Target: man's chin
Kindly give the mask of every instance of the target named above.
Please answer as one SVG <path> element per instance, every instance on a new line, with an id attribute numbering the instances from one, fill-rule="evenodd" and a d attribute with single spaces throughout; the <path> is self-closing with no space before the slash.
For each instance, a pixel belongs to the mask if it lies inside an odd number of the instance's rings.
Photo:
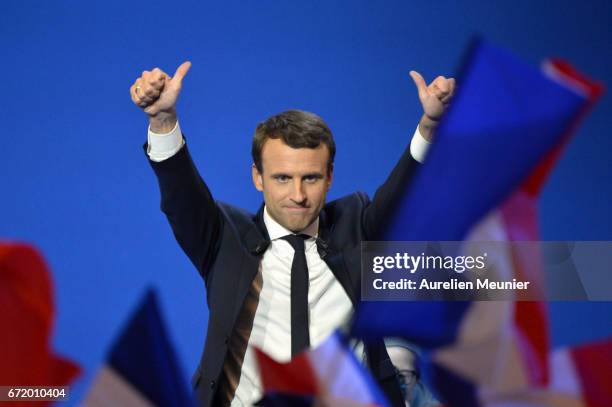
<path id="1" fill-rule="evenodd" d="M 287 222 L 286 225 L 282 225 L 289 230 L 294 233 L 298 233 L 302 231 L 308 227 L 313 221 L 314 220 L 307 219 L 303 219 L 305 220 L 298 221 L 294 220 L 290 222 Z"/>
<path id="2" fill-rule="evenodd" d="M 273 214 L 269 212 L 272 218 L 278 223 L 285 228 L 293 233 L 298 233 L 302 231 L 312 224 L 316 220 L 318 215 L 313 217 L 312 214 L 307 214 L 311 216 L 307 216 L 304 214 L 298 216 L 294 213 L 293 215 L 284 213 L 280 213 L 278 217 Z"/>
<path id="3" fill-rule="evenodd" d="M 285 226 L 287 229 L 294 233 L 298 233 L 304 230 L 310 224 L 301 224 L 297 225 L 293 225 Z"/>

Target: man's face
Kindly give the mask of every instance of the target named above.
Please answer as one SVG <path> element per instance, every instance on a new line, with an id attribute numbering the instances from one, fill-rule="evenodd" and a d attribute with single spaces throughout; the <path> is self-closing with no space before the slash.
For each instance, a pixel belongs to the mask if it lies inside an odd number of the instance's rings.
<path id="1" fill-rule="evenodd" d="M 387 350 L 390 360 L 399 373 L 400 384 L 403 388 L 405 392 L 406 406 L 409 407 L 408 400 L 412 399 L 412 393 L 417 381 L 416 371 L 415 354 L 410 350 L 400 346 L 388 346 Z"/>
<path id="2" fill-rule="evenodd" d="M 328 171 L 327 165 L 329 157 L 329 151 L 326 145 L 321 144 L 316 148 L 291 148 L 279 139 L 268 139 L 265 143 L 262 150 L 262 173 L 253 165 L 252 174 L 255 187 L 264 194 L 264 198 L 268 213 L 277 222 L 293 232 L 299 232 L 311 224 L 318 216 L 325 203 L 326 194 L 331 185 L 332 173 Z"/>

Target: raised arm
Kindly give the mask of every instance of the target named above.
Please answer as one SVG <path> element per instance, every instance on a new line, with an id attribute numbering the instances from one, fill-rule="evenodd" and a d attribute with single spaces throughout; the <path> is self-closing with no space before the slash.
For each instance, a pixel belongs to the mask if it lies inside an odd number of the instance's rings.
<path id="1" fill-rule="evenodd" d="M 381 233 L 394 210 L 396 204 L 408 187 L 419 165 L 417 160 L 422 161 L 423 157 L 423 151 L 419 151 L 418 158 L 414 148 L 415 144 L 421 144 L 420 150 L 426 149 L 428 144 L 432 141 L 437 127 L 452 98 L 455 88 L 455 79 L 439 76 L 428 85 L 420 74 L 411 70 L 410 74 L 415 84 L 423 110 L 423 114 L 419 122 L 417 130 L 413 137 L 412 148 L 406 148 L 400 159 L 385 182 L 378 188 L 372 201 L 364 212 L 363 223 L 367 239 L 379 239 Z"/>
<path id="2" fill-rule="evenodd" d="M 176 104 L 184 78 L 191 66 L 190 61 L 180 65 L 172 78 L 158 68 L 143 72 L 130 88 L 131 100 L 146 113 L 149 121 L 149 143 L 146 147 L 150 163 L 157 177 L 161 194 L 161 208 L 166 215 L 178 242 L 200 273 L 204 276 L 216 253 L 222 224 L 222 218 L 209 190 L 199 174 L 189 154 L 178 125 Z M 163 146 L 171 153 L 154 156 L 153 151 L 164 151 L 158 147 Z"/>

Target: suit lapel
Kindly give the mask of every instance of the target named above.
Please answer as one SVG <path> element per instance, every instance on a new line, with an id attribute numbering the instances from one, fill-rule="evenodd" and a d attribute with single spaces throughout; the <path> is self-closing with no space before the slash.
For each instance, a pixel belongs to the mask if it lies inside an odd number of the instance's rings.
<path id="1" fill-rule="evenodd" d="M 332 230 L 333 227 L 330 227 L 329 220 L 324 210 L 321 210 L 319 218 L 319 236 L 316 243 L 319 254 L 328 266 L 349 297 L 353 305 L 356 306 L 357 297 L 347 269 L 346 269 L 342 250 L 334 246 L 331 240 Z"/>
<path id="2" fill-rule="evenodd" d="M 236 298 L 232 320 L 233 324 L 241 311 L 247 294 L 253 285 L 253 281 L 257 274 L 259 269 L 262 257 L 270 244 L 269 236 L 263 224 L 263 204 L 255 216 L 256 217 L 237 220 L 236 225 L 239 238 L 249 254 L 242 257 L 242 264 L 238 269 L 238 273 L 234 288 L 236 294 Z"/>

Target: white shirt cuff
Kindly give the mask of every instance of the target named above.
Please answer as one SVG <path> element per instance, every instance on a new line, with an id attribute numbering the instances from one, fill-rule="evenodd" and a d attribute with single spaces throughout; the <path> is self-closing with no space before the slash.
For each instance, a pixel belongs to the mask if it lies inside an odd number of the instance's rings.
<path id="1" fill-rule="evenodd" d="M 149 126 L 148 131 L 148 141 L 147 154 L 152 161 L 158 162 L 163 161 L 173 156 L 181 149 L 184 144 L 184 141 L 178 121 L 177 121 L 176 125 L 169 133 L 161 134 L 152 132 Z"/>
<path id="2" fill-rule="evenodd" d="M 424 162 L 426 155 L 431 143 L 426 140 L 421 134 L 417 124 L 417 127 L 412 138 L 410 146 L 410 151 L 412 156 L 417 162 L 422 163 Z"/>

